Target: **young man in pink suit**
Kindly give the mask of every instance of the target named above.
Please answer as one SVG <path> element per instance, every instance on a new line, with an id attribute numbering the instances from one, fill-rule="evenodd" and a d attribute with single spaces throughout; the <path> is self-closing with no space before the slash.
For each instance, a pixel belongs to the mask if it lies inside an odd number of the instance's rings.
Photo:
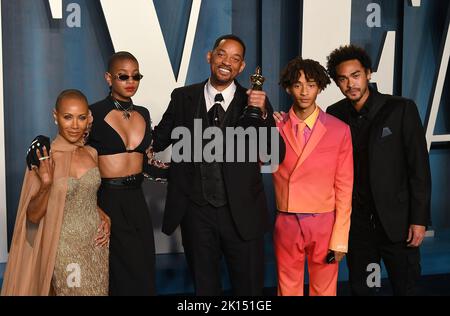
<path id="1" fill-rule="evenodd" d="M 323 112 L 316 103 L 317 96 L 330 82 L 327 72 L 318 62 L 297 57 L 288 64 L 282 73 L 280 83 L 292 98 L 293 104 L 289 112 L 282 117 L 277 126 L 286 144 L 286 157 L 273 176 L 278 213 L 276 218 L 274 234 L 274 243 L 278 274 L 278 295 L 303 295 L 304 279 L 304 265 L 307 260 L 309 275 L 309 295 L 318 295 L 335 296 L 337 287 L 338 264 L 347 251 L 350 222 L 353 182 L 353 161 L 352 140 L 349 126 L 337 119 Z"/>

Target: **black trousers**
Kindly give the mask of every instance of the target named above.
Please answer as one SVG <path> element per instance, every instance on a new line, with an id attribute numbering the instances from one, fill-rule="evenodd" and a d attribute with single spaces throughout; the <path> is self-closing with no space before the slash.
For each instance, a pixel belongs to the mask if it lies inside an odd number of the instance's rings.
<path id="1" fill-rule="evenodd" d="M 375 270 L 367 267 L 373 263 L 380 264 L 382 258 L 393 290 L 393 294 L 397 296 L 407 296 L 415 294 L 415 285 L 421 273 L 420 258 L 420 253 L 419 248 L 411 248 L 407 247 L 406 240 L 401 242 L 391 242 L 387 236 L 376 214 L 358 215 L 362 213 L 357 209 L 353 209 L 349 240 L 349 251 L 347 257 L 347 263 L 349 271 L 349 279 L 352 295 L 365 296 L 377 295 L 378 289 L 376 286 L 371 288 Z"/>
<path id="2" fill-rule="evenodd" d="M 111 219 L 110 256 L 110 295 L 117 296 L 133 295 L 134 296 L 142 296 L 155 295 L 155 249 L 152 222 L 144 196 L 141 188 L 117 188 L 106 186 L 102 184 L 98 193 L 98 204 Z"/>
<path id="3" fill-rule="evenodd" d="M 217 208 L 210 205 L 200 206 L 192 202 L 181 224 L 181 231 L 185 254 L 194 283 L 196 296 L 217 296 L 222 295 L 221 274 L 220 268 L 222 257 L 224 257 L 231 283 L 233 295 L 240 296 L 255 296 L 263 294 L 264 280 L 264 237 L 247 241 L 239 236 L 229 210 L 228 206 Z"/>

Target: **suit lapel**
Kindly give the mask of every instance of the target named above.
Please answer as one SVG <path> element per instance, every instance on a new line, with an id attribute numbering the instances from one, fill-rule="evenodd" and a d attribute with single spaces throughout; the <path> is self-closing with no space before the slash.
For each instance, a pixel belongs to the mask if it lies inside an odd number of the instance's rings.
<path id="1" fill-rule="evenodd" d="M 192 136 L 191 145 L 193 149 L 191 152 L 191 157 L 192 161 L 195 161 L 195 143 L 194 139 L 196 135 L 194 129 L 194 119 L 202 119 L 202 130 L 200 131 L 201 135 L 203 134 L 204 129 L 208 127 L 208 123 L 205 117 L 204 113 L 206 113 L 206 103 L 204 99 L 204 88 L 206 81 L 205 82 L 191 86 L 188 90 L 186 97 L 186 104 L 180 104 L 184 109 L 184 126 L 188 128 Z M 202 136 L 201 140 L 203 149 L 205 142 Z"/>
<path id="2" fill-rule="evenodd" d="M 383 106 L 385 103 L 387 99 L 387 96 L 380 93 L 372 89 L 371 88 L 370 92 L 372 95 L 372 107 L 370 110 L 368 115 L 370 120 L 374 120 L 374 119 L 379 111 Z"/>
<path id="3" fill-rule="evenodd" d="M 369 158 L 370 160 L 373 145 L 375 142 L 377 137 L 377 133 L 380 120 L 380 118 L 384 115 L 379 115 L 387 100 L 388 99 L 386 95 L 380 93 L 374 90 L 371 90 L 371 93 L 373 93 L 373 107 L 370 111 L 369 114 L 369 118 L 371 121 L 370 131 L 369 150 Z"/>
<path id="4" fill-rule="evenodd" d="M 224 122 L 222 127 L 235 126 L 243 112 L 244 108 L 246 104 L 246 93 L 244 88 L 240 84 L 235 81 L 236 86 L 236 90 L 233 99 L 228 108 L 225 114 Z"/>
<path id="5" fill-rule="evenodd" d="M 301 155 L 300 149 L 298 146 L 297 141 L 293 132 L 293 129 L 291 120 L 289 119 L 282 127 L 282 131 L 286 138 L 289 144 L 295 152 L 299 158 L 300 154 Z"/>
<path id="6" fill-rule="evenodd" d="M 321 110 L 318 111 L 320 111 L 319 116 L 316 122 L 311 135 L 303 151 L 297 164 L 296 169 L 303 164 L 303 163 L 311 154 L 317 146 L 325 134 L 327 130 L 326 126 L 325 125 L 326 121 L 326 117 L 325 113 Z"/>
<path id="7" fill-rule="evenodd" d="M 206 103 L 204 99 L 204 88 L 206 81 L 202 83 L 194 86 L 190 90 L 188 96 L 189 104 L 185 105 L 186 107 L 186 119 L 185 117 L 186 122 L 190 129 L 192 133 L 193 131 L 194 123 L 194 119 L 203 119 L 203 127 L 205 128 L 209 125 L 205 118 L 206 108 Z"/>

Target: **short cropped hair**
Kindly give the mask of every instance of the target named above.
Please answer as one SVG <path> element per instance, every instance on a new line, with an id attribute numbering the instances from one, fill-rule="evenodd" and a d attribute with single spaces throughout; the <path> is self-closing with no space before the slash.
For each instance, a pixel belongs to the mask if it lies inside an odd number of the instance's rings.
<path id="1" fill-rule="evenodd" d="M 108 72 L 111 72 L 112 69 L 117 62 L 125 60 L 130 60 L 139 64 L 137 58 L 133 55 L 130 53 L 126 51 L 119 51 L 111 56 L 109 59 L 108 64 Z"/>
<path id="2" fill-rule="evenodd" d="M 334 50 L 327 58 L 327 69 L 330 76 L 336 83 L 337 79 L 337 75 L 336 68 L 342 63 L 351 60 L 358 60 L 365 69 L 372 72 L 372 62 L 370 57 L 366 51 L 362 48 L 358 46 L 354 45 L 345 45 L 347 46 L 342 46 Z"/>
<path id="3" fill-rule="evenodd" d="M 246 48 L 246 46 L 242 39 L 235 35 L 231 34 L 226 34 L 228 35 L 219 36 L 221 37 L 217 38 L 214 44 L 213 49 L 214 50 L 219 46 L 221 41 L 224 40 L 229 40 L 227 39 L 233 40 L 239 43 L 243 48 L 243 56 L 241 57 L 245 58 Z"/>
<path id="4" fill-rule="evenodd" d="M 69 98 L 81 100 L 85 102 L 88 106 L 88 101 L 86 97 L 80 90 L 74 89 L 69 89 L 62 91 L 58 96 L 55 105 L 55 109 L 58 111 L 61 104 L 62 100 Z"/>
<path id="5" fill-rule="evenodd" d="M 299 56 L 290 61 L 281 73 L 280 78 L 279 84 L 285 89 L 289 87 L 299 81 L 300 75 L 300 71 L 303 71 L 307 80 L 314 80 L 317 84 L 320 90 L 324 90 L 331 82 L 326 70 L 319 62 L 309 59 L 303 59 Z"/>

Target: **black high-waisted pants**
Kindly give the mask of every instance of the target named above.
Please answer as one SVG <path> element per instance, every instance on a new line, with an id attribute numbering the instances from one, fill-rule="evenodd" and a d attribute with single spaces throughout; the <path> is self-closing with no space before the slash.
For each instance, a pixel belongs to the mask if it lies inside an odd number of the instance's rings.
<path id="1" fill-rule="evenodd" d="M 98 192 L 98 205 L 111 219 L 110 258 L 110 295 L 116 296 L 123 295 L 134 295 L 138 296 L 155 295 L 155 249 L 152 222 L 148 208 L 141 187 L 142 179 L 139 175 L 130 181 L 125 181 L 129 178 L 109 179 L 102 179 L 102 184 Z"/>

